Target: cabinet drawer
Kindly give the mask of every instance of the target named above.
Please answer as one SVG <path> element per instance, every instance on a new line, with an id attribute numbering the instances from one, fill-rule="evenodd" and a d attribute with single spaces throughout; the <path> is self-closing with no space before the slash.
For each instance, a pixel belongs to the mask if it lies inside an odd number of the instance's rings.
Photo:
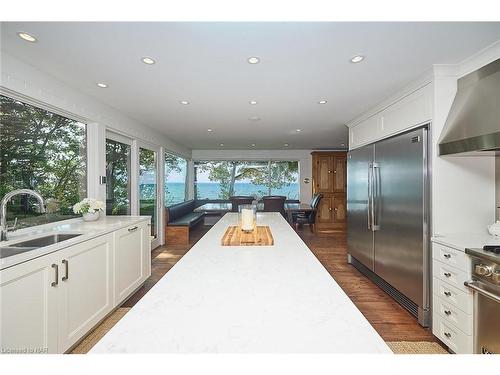
<path id="1" fill-rule="evenodd" d="M 472 315 L 467 314 L 459 308 L 448 303 L 443 299 L 434 294 L 433 299 L 433 309 L 438 312 L 442 319 L 446 322 L 452 324 L 468 335 L 472 335 L 472 328 L 473 324 Z"/>
<path id="2" fill-rule="evenodd" d="M 467 287 L 464 284 L 464 282 L 469 280 L 470 276 L 468 272 L 463 271 L 444 263 L 437 260 L 433 260 L 433 276 L 438 278 L 455 287 L 463 291 L 468 291 Z"/>
<path id="3" fill-rule="evenodd" d="M 433 315 L 433 334 L 437 337 L 454 352 L 458 354 L 473 354 L 473 336 L 465 334 L 452 324 L 446 322 L 435 309 Z"/>
<path id="4" fill-rule="evenodd" d="M 441 262 L 452 266 L 466 272 L 470 269 L 470 260 L 464 252 L 454 249 L 439 244 L 433 243 L 433 258 Z"/>
<path id="5" fill-rule="evenodd" d="M 441 298 L 447 303 L 453 306 L 458 308 L 467 314 L 472 314 L 473 308 L 473 294 L 469 291 L 465 292 L 459 289 L 454 287 L 443 281 L 435 277 L 433 279 L 433 294 L 437 295 L 437 297 Z"/>

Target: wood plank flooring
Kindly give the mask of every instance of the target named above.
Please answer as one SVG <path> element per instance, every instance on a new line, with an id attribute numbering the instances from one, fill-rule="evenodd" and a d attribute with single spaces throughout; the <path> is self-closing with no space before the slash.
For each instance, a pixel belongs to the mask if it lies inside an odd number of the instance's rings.
<path id="1" fill-rule="evenodd" d="M 298 230 L 299 235 L 327 270 L 385 341 L 424 341 L 439 342 L 432 334 L 429 329 L 422 328 L 410 314 L 383 291 L 353 267 L 347 263 L 346 236 L 343 232 L 332 234 L 313 234 L 307 228 Z M 148 290 L 186 254 L 193 245 L 212 227 L 200 225 L 192 230 L 189 245 L 172 245 L 159 247 L 152 252 L 152 275 L 141 288 L 124 303 L 122 307 L 131 307 L 140 300 Z"/>

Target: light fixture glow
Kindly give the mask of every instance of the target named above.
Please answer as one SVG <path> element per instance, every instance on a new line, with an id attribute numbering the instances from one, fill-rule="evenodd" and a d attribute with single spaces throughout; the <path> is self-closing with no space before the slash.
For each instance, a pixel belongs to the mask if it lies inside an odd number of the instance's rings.
<path id="1" fill-rule="evenodd" d="M 190 104 L 189 101 L 185 100 L 182 100 L 181 99 L 180 104 L 185 105 L 189 105 Z"/>
<path id="2" fill-rule="evenodd" d="M 254 143 L 252 143 L 251 146 L 254 147 L 257 145 Z"/>
<path id="3" fill-rule="evenodd" d="M 250 121 L 260 121 L 260 118 L 256 116 L 253 116 L 247 119 Z"/>
<path id="4" fill-rule="evenodd" d="M 152 65 L 155 64 L 155 60 L 150 57 L 144 57 L 140 60 L 144 63 L 148 65 Z"/>
<path id="5" fill-rule="evenodd" d="M 258 64 L 260 62 L 260 58 L 255 56 L 251 56 L 253 57 L 249 57 L 247 61 L 249 62 L 247 63 L 254 64 Z"/>
<path id="6" fill-rule="evenodd" d="M 224 147 L 224 143 L 220 143 L 220 146 L 223 147 Z"/>
<path id="7" fill-rule="evenodd" d="M 29 42 L 33 43 L 37 42 L 37 38 L 30 34 L 23 32 L 18 32 L 18 34 L 17 35 L 22 39 Z"/>
<path id="8" fill-rule="evenodd" d="M 353 63 L 358 63 L 364 60 L 365 57 L 361 55 L 356 55 L 354 56 L 349 60 Z"/>
<path id="9" fill-rule="evenodd" d="M 286 143 L 285 142 L 284 147 L 289 147 L 289 145 L 290 144 Z"/>
<path id="10" fill-rule="evenodd" d="M 259 103 L 255 100 L 250 100 L 249 103 L 251 105 L 255 105 Z"/>
<path id="11" fill-rule="evenodd" d="M 103 88 L 107 88 L 108 86 L 107 84 L 100 82 L 96 84 L 98 87 Z"/>
<path id="12" fill-rule="evenodd" d="M 214 130 L 210 128 L 209 129 L 208 127 L 207 132 L 211 132 Z"/>
<path id="13" fill-rule="evenodd" d="M 296 132 L 301 132 L 303 130 L 301 129 L 296 129 Z"/>
<path id="14" fill-rule="evenodd" d="M 325 99 L 323 99 L 319 101 L 318 104 L 326 104 L 327 102 L 327 100 Z"/>

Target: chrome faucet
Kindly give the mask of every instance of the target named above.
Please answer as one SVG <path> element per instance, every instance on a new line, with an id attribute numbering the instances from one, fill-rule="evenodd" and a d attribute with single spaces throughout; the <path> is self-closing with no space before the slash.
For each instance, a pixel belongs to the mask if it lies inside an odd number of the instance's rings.
<path id="1" fill-rule="evenodd" d="M 8 232 L 15 230 L 15 223 L 13 227 L 7 227 L 7 204 L 13 196 L 25 194 L 33 196 L 37 199 L 39 207 L 39 213 L 46 213 L 45 204 L 42 196 L 38 192 L 28 189 L 17 189 L 5 194 L 0 203 L 0 241 L 6 241 L 8 238 Z"/>

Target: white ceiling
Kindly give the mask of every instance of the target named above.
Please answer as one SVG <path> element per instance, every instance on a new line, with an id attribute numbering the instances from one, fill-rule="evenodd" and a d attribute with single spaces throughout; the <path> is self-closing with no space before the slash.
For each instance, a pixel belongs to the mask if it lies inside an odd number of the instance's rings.
<path id="1" fill-rule="evenodd" d="M 457 63 L 500 38 L 500 23 L 111 23 L 16 23 L 1 24 L 1 48 L 21 60 L 27 62 L 143 123 L 162 131 L 174 141 L 193 149 L 218 149 L 221 142 L 229 149 L 249 148 L 253 142 L 260 149 L 278 149 L 288 142 L 293 149 L 335 148 L 347 142 L 347 130 L 343 124 L 370 108 L 431 68 L 432 64 Z M 19 31 L 31 33 L 38 38 L 38 43 L 27 43 L 16 36 Z M 353 65 L 349 60 L 355 54 L 366 55 L 365 61 Z M 144 56 L 151 56 L 158 62 L 150 67 L 139 60 Z M 253 66 L 247 63 L 248 56 L 260 56 L 261 63 Z M 108 89 L 99 89 L 95 82 L 107 82 Z M 322 98 L 329 100 L 326 105 L 316 104 Z M 260 103 L 254 106 L 247 104 L 252 98 Z M 248 121 L 251 116 L 258 116 L 261 121 Z M 180 105 L 179 100 L 188 100 L 190 105 Z M 208 134 L 207 127 L 215 130 Z"/>

